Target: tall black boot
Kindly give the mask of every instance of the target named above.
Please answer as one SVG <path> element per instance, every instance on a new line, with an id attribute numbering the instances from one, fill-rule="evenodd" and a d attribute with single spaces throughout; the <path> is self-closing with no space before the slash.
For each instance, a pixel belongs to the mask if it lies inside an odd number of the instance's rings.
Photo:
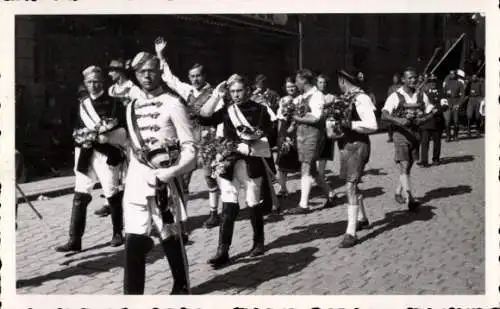
<path id="1" fill-rule="evenodd" d="M 257 205 L 253 207 L 249 207 L 250 211 L 250 219 L 253 230 L 253 246 L 251 250 L 249 255 L 253 257 L 254 256 L 258 256 L 264 254 L 265 250 L 264 243 L 264 221 L 262 209 L 262 205 Z"/>
<path id="2" fill-rule="evenodd" d="M 162 241 L 162 245 L 167 259 L 170 267 L 173 279 L 173 287 L 170 294 L 173 295 L 177 295 L 188 294 L 187 279 L 186 269 L 184 261 L 183 254 L 180 241 L 178 237 L 173 236 Z"/>
<path id="3" fill-rule="evenodd" d="M 111 218 L 113 229 L 113 234 L 112 239 L 109 246 L 116 247 L 122 245 L 124 241 L 122 233 L 123 227 L 123 207 L 122 203 L 123 199 L 123 191 L 120 191 L 108 199 L 109 204 L 111 212 Z"/>
<path id="4" fill-rule="evenodd" d="M 70 225 L 69 236 L 69 241 L 64 245 L 60 246 L 55 249 L 58 252 L 81 251 L 81 240 L 84 233 L 86 224 L 86 220 L 87 206 L 91 202 L 92 198 L 90 194 L 76 192 L 74 196 L 72 210 Z"/>
<path id="5" fill-rule="evenodd" d="M 133 234 L 127 234 L 125 244 L 125 259 L 124 278 L 123 291 L 125 295 L 140 295 L 144 294 L 145 276 L 146 254 L 152 249 L 154 244 L 152 239 L 148 236 Z"/>
<path id="6" fill-rule="evenodd" d="M 229 261 L 229 250 L 232 240 L 234 228 L 235 221 L 237 216 L 239 212 L 239 205 L 236 203 L 223 203 L 221 218 L 221 222 L 219 232 L 219 242 L 216 254 L 208 260 L 208 263 L 213 265 L 214 267 L 221 266 L 225 264 Z"/>

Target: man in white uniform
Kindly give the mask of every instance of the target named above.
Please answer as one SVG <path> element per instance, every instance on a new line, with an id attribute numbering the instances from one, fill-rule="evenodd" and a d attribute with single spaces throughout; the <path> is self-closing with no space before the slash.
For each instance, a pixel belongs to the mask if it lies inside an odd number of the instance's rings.
<path id="1" fill-rule="evenodd" d="M 145 279 L 145 256 L 152 249 L 153 243 L 150 234 L 154 226 L 160 235 L 162 245 L 170 267 L 174 281 L 171 294 L 187 294 L 188 288 L 187 259 L 183 250 L 183 241 L 179 234 L 181 222 L 187 220 L 182 189 L 179 179 L 183 174 L 193 168 L 196 158 L 196 150 L 190 122 L 185 109 L 178 96 L 166 92 L 161 85 L 161 72 L 159 59 L 151 54 L 141 51 L 131 63 L 142 91 L 138 98 L 129 103 L 126 113 L 129 142 L 131 149 L 129 166 L 125 184 L 124 207 L 125 230 L 126 234 L 125 251 L 124 294 L 143 294 Z"/>
<path id="2" fill-rule="evenodd" d="M 199 110 L 212 94 L 213 90 L 209 83 L 206 80 L 204 69 L 202 65 L 196 64 L 189 70 L 188 76 L 191 84 L 188 84 L 181 81 L 172 73 L 168 64 L 164 56 L 164 52 L 166 48 L 166 43 L 162 38 L 158 38 L 155 42 L 155 47 L 158 57 L 161 61 L 163 69 L 163 73 L 162 78 L 169 87 L 178 93 L 185 102 L 191 111 L 191 120 L 193 124 L 193 132 L 198 143 L 202 136 L 210 132 L 215 132 L 215 127 L 204 126 L 199 123 Z M 211 175 L 211 171 L 209 166 L 203 167 L 206 182 L 209 192 L 209 200 L 210 214 L 208 220 L 203 224 L 207 228 L 212 228 L 218 226 L 220 222 L 220 218 L 218 214 L 219 195 L 220 195 L 217 181 Z M 187 192 L 192 173 L 190 172 L 185 174 L 184 179 L 184 188 Z"/>
<path id="3" fill-rule="evenodd" d="M 125 137 L 126 133 L 124 126 L 124 113 L 123 106 L 116 100 L 108 96 L 103 87 L 103 72 L 99 67 L 91 66 L 83 71 L 84 82 L 88 95 L 81 98 L 79 116 L 75 129 L 80 130 L 84 129 L 95 130 L 100 122 L 107 119 L 112 119 L 116 121 L 116 125 L 97 137 L 97 141 L 87 146 L 75 141 L 75 189 L 69 234 L 70 238 L 66 244 L 55 249 L 59 252 L 76 251 L 81 251 L 81 243 L 85 228 L 87 207 L 92 199 L 90 194 L 97 181 L 101 183 L 102 188 L 109 204 L 113 226 L 113 237 L 110 245 L 115 246 L 123 245 L 122 228 L 122 201 L 123 193 L 120 188 L 120 166 L 124 159 L 122 151 L 117 147 L 110 144 L 109 139 L 113 137 Z"/>

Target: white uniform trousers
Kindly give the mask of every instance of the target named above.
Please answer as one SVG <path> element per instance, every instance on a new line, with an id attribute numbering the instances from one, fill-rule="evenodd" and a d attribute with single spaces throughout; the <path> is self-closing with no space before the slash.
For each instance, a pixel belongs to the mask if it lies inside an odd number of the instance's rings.
<path id="1" fill-rule="evenodd" d="M 120 186 L 121 164 L 116 166 L 111 166 L 106 163 L 108 157 L 100 152 L 94 151 L 90 159 L 90 165 L 87 174 L 82 173 L 76 170 L 77 164 L 81 149 L 77 147 L 75 150 L 75 166 L 74 170 L 75 174 L 75 192 L 90 194 L 97 182 L 100 182 L 102 187 L 103 192 L 106 198 L 111 197 L 120 191 Z"/>
<path id="2" fill-rule="evenodd" d="M 261 203 L 260 195 L 261 191 L 262 177 L 253 179 L 248 176 L 247 165 L 244 160 L 238 160 L 235 164 L 233 174 L 233 178 L 231 181 L 218 176 L 220 192 L 221 190 L 221 198 L 222 202 L 231 203 L 238 203 L 238 193 L 240 188 L 243 187 L 246 193 L 246 202 L 249 207 L 253 207 Z"/>
<path id="3" fill-rule="evenodd" d="M 125 233 L 150 236 L 153 226 L 153 225 L 160 234 L 161 238 L 165 239 L 173 235 L 178 235 L 178 228 L 179 222 L 185 221 L 187 218 L 187 214 L 183 206 L 182 208 L 180 199 L 170 199 L 169 208 L 174 218 L 174 223 L 170 224 L 164 224 L 159 210 L 156 204 L 156 200 L 154 196 L 148 196 L 146 199 L 146 204 L 142 204 L 125 199 L 124 204 L 124 227 Z"/>

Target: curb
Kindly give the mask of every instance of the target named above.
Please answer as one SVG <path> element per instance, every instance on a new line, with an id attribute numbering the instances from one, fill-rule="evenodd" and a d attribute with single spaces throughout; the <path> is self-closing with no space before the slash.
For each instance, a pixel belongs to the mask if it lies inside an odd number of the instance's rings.
<path id="1" fill-rule="evenodd" d="M 49 198 L 53 198 L 64 195 L 68 194 L 73 193 L 75 188 L 74 182 L 73 180 L 70 184 L 53 188 L 52 188 L 46 190 L 36 191 L 28 193 L 24 192 L 28 201 L 36 201 L 39 196 L 44 196 Z M 26 202 L 24 198 L 21 194 L 17 193 L 18 195 L 17 199 L 17 203 L 24 203 Z M 100 182 L 94 186 L 94 190 L 97 189 L 101 188 Z"/>

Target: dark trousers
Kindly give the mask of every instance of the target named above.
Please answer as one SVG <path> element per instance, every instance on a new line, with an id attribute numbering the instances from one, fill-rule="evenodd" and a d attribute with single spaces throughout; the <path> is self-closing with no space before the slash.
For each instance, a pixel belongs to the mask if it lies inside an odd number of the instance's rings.
<path id="1" fill-rule="evenodd" d="M 459 125 L 459 114 L 458 107 L 453 107 L 449 106 L 451 107 L 443 113 L 443 114 L 445 121 L 447 137 L 448 138 L 452 137 L 451 132 L 453 126 L 453 135 L 454 137 L 458 137 Z"/>
<path id="2" fill-rule="evenodd" d="M 393 127 L 392 125 L 388 125 L 387 129 L 388 135 L 388 139 L 392 141 L 393 139 Z"/>
<path id="3" fill-rule="evenodd" d="M 433 151 L 432 160 L 435 161 L 440 159 L 441 145 L 441 140 L 442 130 L 438 129 L 426 129 L 421 131 L 421 151 L 420 158 L 421 162 L 428 163 L 428 158 L 430 141 L 432 140 L 433 144 Z"/>

